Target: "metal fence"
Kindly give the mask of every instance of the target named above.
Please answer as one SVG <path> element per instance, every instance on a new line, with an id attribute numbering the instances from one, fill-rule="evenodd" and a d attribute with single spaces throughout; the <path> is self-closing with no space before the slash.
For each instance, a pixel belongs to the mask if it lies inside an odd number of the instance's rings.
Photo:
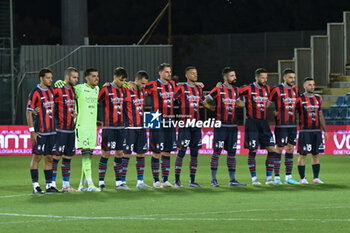
<path id="1" fill-rule="evenodd" d="M 278 60 L 278 67 L 279 81 L 282 82 L 283 82 L 282 74 L 285 69 L 288 68 L 295 70 L 295 61 L 293 60 Z"/>
<path id="2" fill-rule="evenodd" d="M 296 85 L 298 86 L 299 90 L 303 90 L 303 79 L 306 77 L 311 77 L 311 49 L 309 48 L 296 48 L 294 51 L 295 64 L 296 80 Z"/>
<path id="3" fill-rule="evenodd" d="M 328 70 L 330 74 L 343 74 L 345 70 L 344 59 L 344 53 L 345 55 L 344 46 L 344 24 L 342 23 L 327 23 L 328 43 L 329 52 L 328 61 Z"/>
<path id="4" fill-rule="evenodd" d="M 317 86 L 322 86 L 326 87 L 327 86 L 329 81 L 328 65 L 328 36 L 312 36 L 311 39 L 311 77 L 314 78 Z"/>

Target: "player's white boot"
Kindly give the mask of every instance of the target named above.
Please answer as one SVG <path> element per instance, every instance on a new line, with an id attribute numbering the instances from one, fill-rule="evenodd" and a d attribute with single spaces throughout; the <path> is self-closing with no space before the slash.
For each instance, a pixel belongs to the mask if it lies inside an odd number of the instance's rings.
<path id="1" fill-rule="evenodd" d="M 136 188 L 139 189 L 147 189 L 152 188 L 150 186 L 146 184 L 142 181 L 138 180 L 137 183 Z"/>
<path id="2" fill-rule="evenodd" d="M 309 183 L 306 178 L 304 178 L 300 180 L 300 184 L 309 184 Z"/>
<path id="3" fill-rule="evenodd" d="M 261 185 L 261 184 L 256 176 L 254 177 L 252 177 L 252 185 L 256 186 Z"/>
<path id="4" fill-rule="evenodd" d="M 131 189 L 127 186 L 126 182 L 121 182 L 117 183 L 118 181 L 116 183 L 116 189 L 119 190 L 129 190 Z"/>
<path id="5" fill-rule="evenodd" d="M 318 178 L 315 178 L 313 181 L 314 184 L 323 184 L 325 183 Z"/>
<path id="6" fill-rule="evenodd" d="M 166 182 L 162 182 L 162 187 L 165 188 L 171 188 L 174 186 L 168 181 L 164 181 Z"/>
<path id="7" fill-rule="evenodd" d="M 160 182 L 161 181 L 158 181 L 153 183 L 153 188 L 163 188 Z"/>
<path id="8" fill-rule="evenodd" d="M 265 184 L 267 185 L 271 185 L 275 184 L 275 183 L 271 176 L 268 176 L 266 179 Z"/>

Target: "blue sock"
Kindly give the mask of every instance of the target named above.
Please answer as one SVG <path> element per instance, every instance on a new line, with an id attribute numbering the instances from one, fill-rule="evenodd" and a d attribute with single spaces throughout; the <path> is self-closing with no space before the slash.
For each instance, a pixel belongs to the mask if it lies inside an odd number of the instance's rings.
<path id="1" fill-rule="evenodd" d="M 314 178 L 315 179 L 319 177 L 320 165 L 321 164 L 313 164 L 312 166 Z"/>

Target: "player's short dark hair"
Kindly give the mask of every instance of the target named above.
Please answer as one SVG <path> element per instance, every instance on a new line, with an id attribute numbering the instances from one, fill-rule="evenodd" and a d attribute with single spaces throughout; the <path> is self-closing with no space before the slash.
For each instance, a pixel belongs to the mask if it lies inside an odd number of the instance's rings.
<path id="1" fill-rule="evenodd" d="M 46 73 L 50 73 L 53 74 L 53 72 L 48 68 L 44 68 L 40 70 L 39 73 L 39 80 L 40 78 L 40 77 L 44 77 Z"/>
<path id="2" fill-rule="evenodd" d="M 314 81 L 314 79 L 310 77 L 306 77 L 304 80 L 304 83 L 308 81 Z"/>
<path id="3" fill-rule="evenodd" d="M 259 68 L 255 70 L 255 76 L 258 76 L 262 73 L 267 73 L 267 70 L 263 68 Z"/>
<path id="4" fill-rule="evenodd" d="M 295 71 L 294 70 L 290 68 L 287 68 L 283 70 L 282 76 L 284 76 L 290 74 L 290 73 L 295 74 Z"/>
<path id="5" fill-rule="evenodd" d="M 236 71 L 232 68 L 230 67 L 227 67 L 223 68 L 222 72 L 222 76 L 224 76 L 231 72 L 232 72 Z"/>
<path id="6" fill-rule="evenodd" d="M 137 72 L 136 75 L 136 79 L 143 79 L 144 78 L 148 80 L 149 78 L 148 73 L 146 71 L 142 70 L 141 70 Z"/>
<path id="7" fill-rule="evenodd" d="M 98 69 L 94 68 L 89 68 L 85 70 L 84 75 L 85 77 L 89 76 L 92 72 L 98 72 Z"/>
<path id="8" fill-rule="evenodd" d="M 125 69 L 126 68 L 120 67 L 118 67 L 114 69 L 114 75 L 117 77 L 121 77 L 126 79 L 127 77 L 128 79 L 128 75 Z"/>
<path id="9" fill-rule="evenodd" d="M 164 68 L 168 67 L 171 68 L 171 65 L 168 63 L 163 63 L 159 65 L 158 70 L 160 72 L 164 70 Z"/>
<path id="10" fill-rule="evenodd" d="M 185 75 L 189 70 L 194 69 L 198 69 L 194 66 L 189 66 L 185 68 Z"/>
<path id="11" fill-rule="evenodd" d="M 73 67 L 69 67 L 65 69 L 65 75 L 71 76 L 72 73 L 75 72 L 79 73 L 77 69 Z"/>

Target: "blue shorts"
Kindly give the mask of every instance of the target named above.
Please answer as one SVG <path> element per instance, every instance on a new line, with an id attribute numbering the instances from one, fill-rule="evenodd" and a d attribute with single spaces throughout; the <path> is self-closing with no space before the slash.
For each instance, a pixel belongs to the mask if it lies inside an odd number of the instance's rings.
<path id="1" fill-rule="evenodd" d="M 274 131 L 275 135 L 276 143 L 278 147 L 283 147 L 287 145 L 288 144 L 295 146 L 296 145 L 297 127 L 295 126 L 288 127 L 284 127 L 276 126 Z"/>
<path id="2" fill-rule="evenodd" d="M 170 128 L 150 129 L 150 150 L 155 153 L 168 152 L 175 151 L 177 150 L 176 139 L 176 132 L 175 128 L 171 127 Z"/>
<path id="3" fill-rule="evenodd" d="M 56 153 L 56 134 L 51 134 L 53 135 L 41 135 L 41 137 L 37 137 L 37 144 L 32 146 L 32 153 L 38 155 L 55 155 Z"/>
<path id="4" fill-rule="evenodd" d="M 123 150 L 125 145 L 125 129 L 123 128 L 119 129 L 102 129 L 102 142 L 101 147 L 102 145 L 102 150 L 106 151 L 117 150 Z"/>
<path id="5" fill-rule="evenodd" d="M 73 156 L 75 153 L 75 133 L 74 131 L 70 133 L 57 131 L 56 140 L 56 155 L 62 155 Z"/>
<path id="6" fill-rule="evenodd" d="M 237 143 L 237 133 L 238 131 L 236 126 L 232 127 L 225 127 L 215 128 L 214 131 L 214 151 L 217 152 L 221 152 L 222 149 L 224 149 L 229 153 L 236 153 Z"/>
<path id="7" fill-rule="evenodd" d="M 184 150 L 188 147 L 195 149 L 198 149 L 202 147 L 202 135 L 201 128 L 193 127 L 195 128 L 179 128 L 178 132 L 178 136 L 177 145 L 179 149 Z"/>
<path id="8" fill-rule="evenodd" d="M 324 147 L 321 130 L 309 130 L 311 131 L 306 130 L 302 130 L 299 132 L 298 147 L 298 153 L 302 155 L 305 155 L 310 153 L 314 155 L 325 152 L 324 151 Z"/>
<path id="9" fill-rule="evenodd" d="M 132 152 L 134 152 L 138 154 L 143 154 L 147 152 L 148 148 L 147 140 L 146 129 L 125 129 L 126 144 L 125 146 L 124 153 L 127 154 L 132 154 Z"/>
<path id="10" fill-rule="evenodd" d="M 254 119 L 246 119 L 245 128 L 245 133 L 244 148 L 246 148 L 250 150 L 256 150 L 260 146 L 261 149 L 264 149 L 269 146 L 275 146 L 275 141 L 271 131 L 268 123 L 266 120 Z"/>

